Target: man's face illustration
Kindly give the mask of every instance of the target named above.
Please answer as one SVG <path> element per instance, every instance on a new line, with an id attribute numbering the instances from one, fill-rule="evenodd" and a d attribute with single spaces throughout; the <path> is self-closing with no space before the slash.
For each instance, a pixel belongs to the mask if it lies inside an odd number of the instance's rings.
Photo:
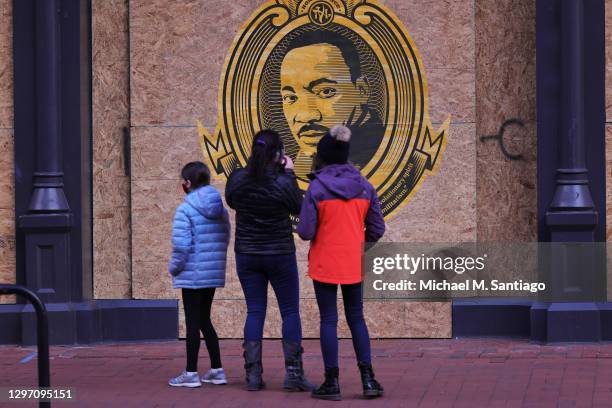
<path id="1" fill-rule="evenodd" d="M 296 48 L 287 53 L 281 65 L 280 78 L 284 114 L 292 134 L 304 153 L 311 154 L 315 152 L 318 141 L 333 125 L 343 124 L 349 126 L 362 116 L 362 106 L 368 102 L 368 86 L 362 78 L 351 79 L 351 72 L 339 48 L 330 44 L 322 43 Z"/>

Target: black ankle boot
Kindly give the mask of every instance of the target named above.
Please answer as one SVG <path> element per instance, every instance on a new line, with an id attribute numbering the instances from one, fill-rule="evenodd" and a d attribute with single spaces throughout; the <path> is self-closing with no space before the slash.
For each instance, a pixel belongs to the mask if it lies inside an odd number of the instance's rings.
<path id="1" fill-rule="evenodd" d="M 244 351 L 243 356 L 245 360 L 246 380 L 246 388 L 250 391 L 258 391 L 265 387 L 265 384 L 262 379 L 263 368 L 261 360 L 262 358 L 262 341 L 250 341 L 243 343 L 243 347 Z"/>
<path id="2" fill-rule="evenodd" d="M 374 398 L 382 396 L 384 391 L 383 387 L 376 381 L 372 367 L 370 363 L 363 362 L 359 362 L 358 365 L 361 374 L 361 378 L 363 387 L 363 393 L 364 397 L 369 398 Z"/>
<path id="3" fill-rule="evenodd" d="M 338 367 L 333 367 L 325 370 L 325 380 L 323 384 L 316 389 L 312 391 L 311 395 L 313 398 L 338 401 L 342 399 L 341 398 L 339 383 L 338 381 L 339 371 Z"/>
<path id="4" fill-rule="evenodd" d="M 284 340 L 282 342 L 285 361 L 286 372 L 283 387 L 285 390 L 292 391 L 310 391 L 315 387 L 305 378 L 302 359 L 303 349 L 298 343 L 290 342 Z"/>

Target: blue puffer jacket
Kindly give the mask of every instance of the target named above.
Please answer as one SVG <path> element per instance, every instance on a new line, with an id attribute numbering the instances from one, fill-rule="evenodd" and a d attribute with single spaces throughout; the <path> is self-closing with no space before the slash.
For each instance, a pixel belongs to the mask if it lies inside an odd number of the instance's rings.
<path id="1" fill-rule="evenodd" d="M 168 269 L 173 276 L 173 287 L 193 289 L 213 287 L 223 287 L 225 283 L 226 256 L 230 232 L 228 212 L 223 206 L 220 194 L 214 187 L 207 185 L 190 192 L 183 203 L 177 208 L 173 223 L 173 230 L 172 237 L 173 249 Z"/>

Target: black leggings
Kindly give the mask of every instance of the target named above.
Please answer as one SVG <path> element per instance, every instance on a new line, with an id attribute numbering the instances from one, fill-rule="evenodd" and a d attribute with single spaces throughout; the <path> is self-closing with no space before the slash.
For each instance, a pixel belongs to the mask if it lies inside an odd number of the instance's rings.
<path id="1" fill-rule="evenodd" d="M 187 338 L 186 340 L 187 362 L 186 371 L 191 372 L 197 372 L 198 355 L 200 346 L 200 329 L 203 334 L 210 358 L 211 362 L 211 368 L 222 368 L 221 361 L 218 337 L 210 319 L 211 311 L 211 307 L 215 291 L 215 288 L 203 288 L 201 289 L 182 289 L 183 301 L 185 314 Z"/>

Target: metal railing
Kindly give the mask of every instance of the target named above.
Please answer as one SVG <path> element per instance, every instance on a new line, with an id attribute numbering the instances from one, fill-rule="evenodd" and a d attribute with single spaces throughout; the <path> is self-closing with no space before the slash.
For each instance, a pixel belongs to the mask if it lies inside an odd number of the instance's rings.
<path id="1" fill-rule="evenodd" d="M 47 311 L 45 305 L 37 295 L 28 288 L 18 285 L 0 284 L 0 295 L 7 294 L 16 294 L 22 296 L 32 303 L 36 313 L 37 321 L 37 342 L 38 380 L 39 388 L 45 388 L 50 387 L 49 343 L 48 320 Z M 51 406 L 50 401 L 39 401 L 39 407 L 43 408 L 47 408 Z"/>

